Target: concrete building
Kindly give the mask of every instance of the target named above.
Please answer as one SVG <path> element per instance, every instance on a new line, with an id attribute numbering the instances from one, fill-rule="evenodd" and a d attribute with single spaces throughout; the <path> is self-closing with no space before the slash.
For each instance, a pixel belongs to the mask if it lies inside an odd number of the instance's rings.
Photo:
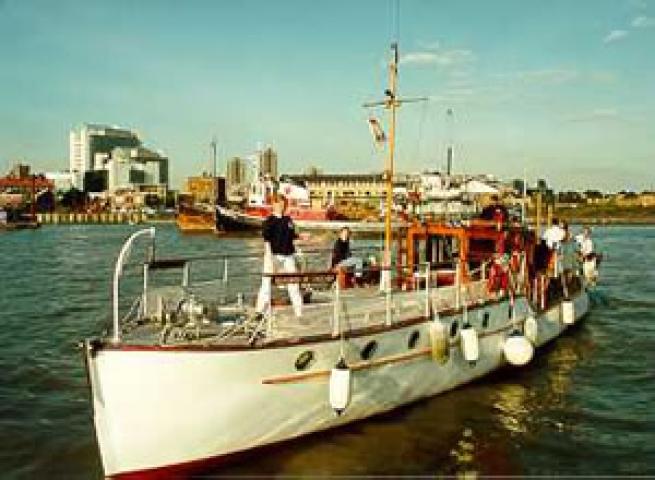
<path id="1" fill-rule="evenodd" d="M 73 186 L 81 190 L 85 190 L 85 176 L 87 172 L 104 169 L 113 149 L 117 147 L 139 147 L 141 142 L 137 134 L 132 131 L 113 126 L 94 124 L 84 124 L 77 129 L 71 130 L 69 137 L 69 169 L 72 175 Z"/>
<path id="2" fill-rule="evenodd" d="M 384 197 L 386 190 L 386 184 L 381 174 L 320 174 L 306 175 L 302 174 L 300 175 L 287 175 L 286 177 L 295 182 L 303 183 L 309 190 L 312 204 L 328 204 L 341 199 L 348 199 L 365 201 L 370 200 L 378 201 Z"/>
<path id="3" fill-rule="evenodd" d="M 278 158 L 277 153 L 270 147 L 268 147 L 263 150 L 258 151 L 257 153 L 259 164 L 259 172 L 261 176 L 269 175 L 273 178 L 278 178 Z"/>
<path id="4" fill-rule="evenodd" d="M 122 147 L 116 147 L 111 152 L 109 158 L 105 161 L 104 168 L 108 172 L 107 189 L 113 191 L 130 189 L 137 190 L 142 186 L 168 186 L 168 159 L 160 153 L 141 147 L 130 148 Z"/>
<path id="5" fill-rule="evenodd" d="M 28 178 L 30 175 L 30 166 L 26 164 L 17 163 L 12 166 L 7 175 L 8 177 L 20 179 Z"/>
<path id="6" fill-rule="evenodd" d="M 56 192 L 66 192 L 70 190 L 73 186 L 73 177 L 69 171 L 62 171 L 60 172 L 45 172 L 44 175 L 47 179 L 52 181 L 54 184 L 54 188 Z"/>
<path id="7" fill-rule="evenodd" d="M 245 162 L 242 158 L 234 157 L 227 161 L 226 175 L 226 179 L 228 188 L 237 187 L 246 183 L 247 183 L 247 167 Z"/>

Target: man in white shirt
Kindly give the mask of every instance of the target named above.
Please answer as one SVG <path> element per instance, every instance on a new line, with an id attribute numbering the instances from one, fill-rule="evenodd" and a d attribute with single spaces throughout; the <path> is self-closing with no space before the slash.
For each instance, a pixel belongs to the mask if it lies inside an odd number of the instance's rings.
<path id="1" fill-rule="evenodd" d="M 545 230 L 542 237 L 546 242 L 548 246 L 552 251 L 558 248 L 560 243 L 564 240 L 565 234 L 565 230 L 561 226 L 557 219 L 553 219 L 552 225 Z"/>
<path id="2" fill-rule="evenodd" d="M 593 241 L 591 238 L 591 229 L 588 227 L 584 227 L 582 234 L 576 236 L 576 241 L 578 242 L 581 256 L 582 256 L 583 260 L 587 258 L 594 253 L 594 248 Z"/>
<path id="3" fill-rule="evenodd" d="M 591 229 L 588 227 L 584 227 L 582 234 L 576 236 L 576 240 L 579 245 L 579 250 L 583 268 L 583 274 L 589 283 L 595 284 L 598 276 L 596 258 L 593 241 L 591 237 Z"/>

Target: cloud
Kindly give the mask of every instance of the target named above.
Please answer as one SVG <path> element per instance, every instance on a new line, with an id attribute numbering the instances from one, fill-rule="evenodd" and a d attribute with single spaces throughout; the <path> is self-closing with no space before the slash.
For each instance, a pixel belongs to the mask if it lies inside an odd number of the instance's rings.
<path id="1" fill-rule="evenodd" d="M 628 35 L 628 31 L 619 29 L 615 29 L 615 30 L 610 31 L 603 40 L 603 43 L 606 44 L 612 43 L 623 39 Z"/>
<path id="2" fill-rule="evenodd" d="M 646 28 L 655 27 L 655 18 L 649 17 L 642 15 L 636 17 L 632 20 L 631 25 L 634 28 Z"/>
<path id="3" fill-rule="evenodd" d="M 411 52 L 400 56 L 399 64 L 408 64 L 420 65 L 433 64 L 437 62 L 437 55 L 432 52 Z"/>
<path id="4" fill-rule="evenodd" d="M 422 44 L 424 50 L 409 52 L 400 56 L 400 64 L 411 65 L 436 65 L 440 67 L 447 68 L 457 66 L 475 61 L 476 57 L 474 53 L 468 49 L 442 49 L 436 41 L 430 44 Z"/>
<path id="5" fill-rule="evenodd" d="M 578 78 L 580 75 L 578 71 L 566 68 L 547 68 L 541 69 L 521 71 L 497 74 L 498 78 L 529 84 L 552 85 L 557 85 L 567 83 Z"/>

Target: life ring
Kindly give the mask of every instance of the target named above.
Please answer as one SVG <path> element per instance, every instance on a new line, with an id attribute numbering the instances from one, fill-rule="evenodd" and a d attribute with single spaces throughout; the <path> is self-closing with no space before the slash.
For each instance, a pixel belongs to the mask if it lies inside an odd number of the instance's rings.
<path id="1" fill-rule="evenodd" d="M 487 289 L 488 293 L 495 293 L 501 290 L 507 291 L 509 284 L 509 273 L 505 267 L 498 261 L 494 261 L 490 267 L 487 282 Z"/>

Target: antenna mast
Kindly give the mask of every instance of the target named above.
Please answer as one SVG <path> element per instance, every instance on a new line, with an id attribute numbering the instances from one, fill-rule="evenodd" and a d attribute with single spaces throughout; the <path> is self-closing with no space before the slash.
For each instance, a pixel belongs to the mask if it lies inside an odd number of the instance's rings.
<path id="1" fill-rule="evenodd" d="M 215 204 L 217 200 L 218 191 L 217 168 L 217 142 L 215 137 L 213 137 L 210 143 L 210 145 L 212 156 L 212 199 Z"/>

